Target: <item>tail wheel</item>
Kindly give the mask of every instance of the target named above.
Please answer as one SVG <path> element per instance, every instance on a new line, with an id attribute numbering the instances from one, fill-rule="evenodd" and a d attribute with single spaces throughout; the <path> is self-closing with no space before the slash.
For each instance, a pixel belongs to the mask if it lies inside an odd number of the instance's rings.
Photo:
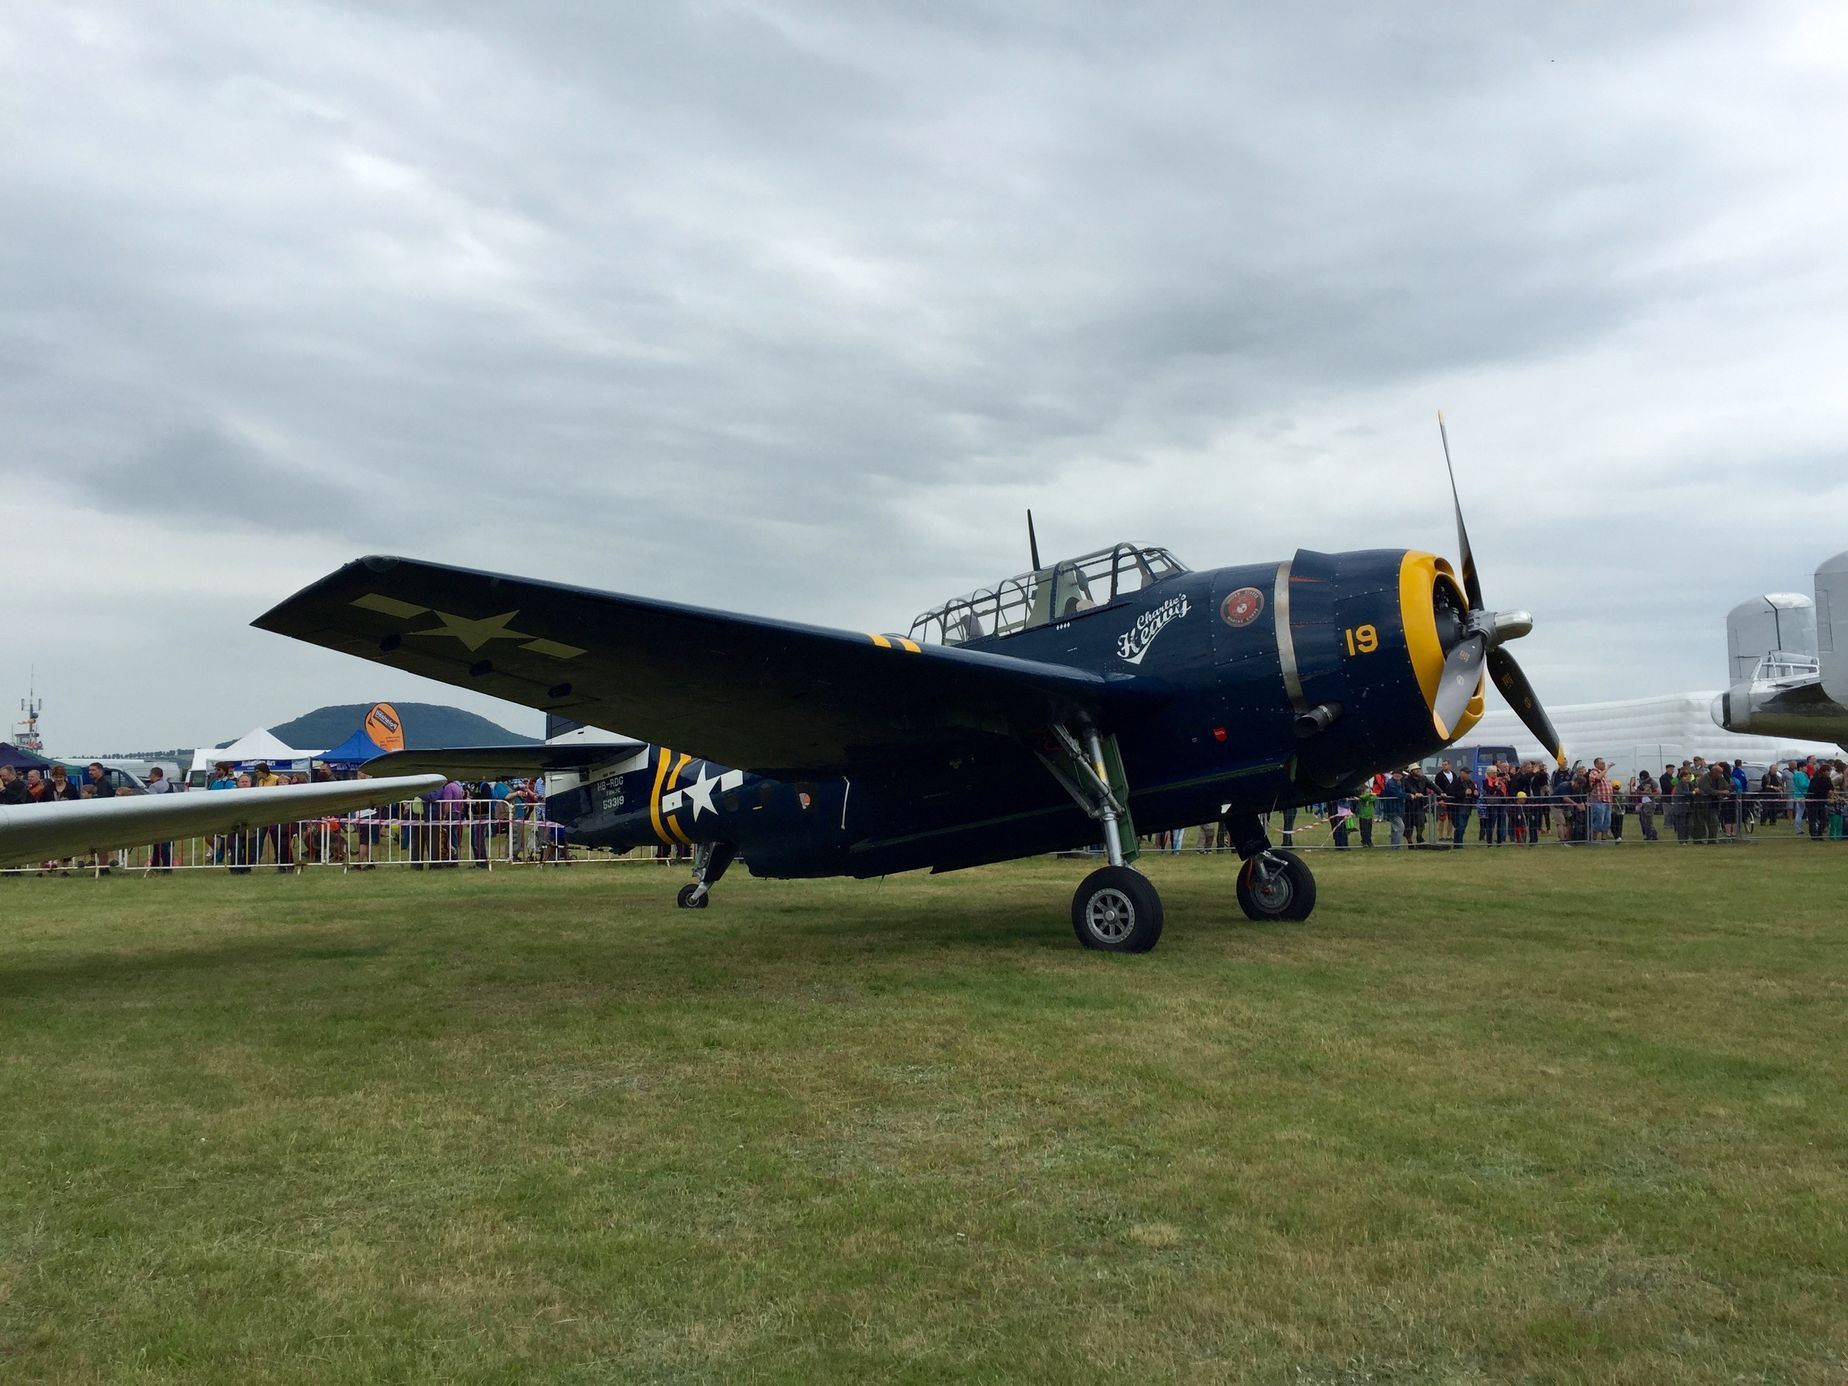
<path id="1" fill-rule="evenodd" d="M 677 896 L 677 907 L 685 909 L 703 909 L 708 907 L 710 899 L 709 894 L 694 894 L 698 888 L 697 883 L 688 883 L 681 888 Z"/>
<path id="2" fill-rule="evenodd" d="M 1106 866 L 1087 876 L 1074 895 L 1072 908 L 1073 928 L 1081 944 L 1088 948 L 1121 952 L 1145 952 L 1156 946 L 1163 928 L 1163 911 L 1158 892 L 1148 878 L 1126 866 Z"/>
<path id="3" fill-rule="evenodd" d="M 1274 849 L 1264 855 L 1268 862 L 1256 855 L 1242 863 L 1237 878 L 1237 901 L 1247 917 L 1253 920 L 1305 920 L 1313 910 L 1316 899 L 1316 887 L 1313 875 L 1297 854 L 1289 849 Z"/>

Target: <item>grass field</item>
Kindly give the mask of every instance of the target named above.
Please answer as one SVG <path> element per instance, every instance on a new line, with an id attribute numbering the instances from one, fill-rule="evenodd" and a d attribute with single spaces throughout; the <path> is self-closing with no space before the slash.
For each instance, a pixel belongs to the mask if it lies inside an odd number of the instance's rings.
<path id="1" fill-rule="evenodd" d="M 1236 917 L 1226 860 L 1152 858 L 1170 920 L 1161 948 L 1141 958 L 1081 952 L 1066 917 L 1082 864 L 1056 861 L 875 883 L 726 881 L 708 912 L 672 909 L 679 873 L 641 866 L 411 875 L 0 881 L 0 1381 L 1091 1380 L 1842 1383 L 1848 1354 L 1848 849 L 1770 841 L 1751 848 L 1316 855 L 1321 904 L 1311 924 L 1253 926 Z"/>

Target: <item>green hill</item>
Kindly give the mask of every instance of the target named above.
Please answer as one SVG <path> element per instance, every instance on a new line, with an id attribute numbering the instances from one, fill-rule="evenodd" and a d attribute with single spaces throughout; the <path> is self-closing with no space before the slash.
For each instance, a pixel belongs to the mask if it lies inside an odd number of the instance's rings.
<path id="1" fill-rule="evenodd" d="M 539 738 L 517 734 L 484 717 L 451 706 L 409 702 L 395 702 L 405 729 L 407 749 L 428 749 L 452 746 L 537 744 Z M 337 745 L 358 728 L 373 703 L 324 706 L 269 730 L 289 746 L 319 750 Z"/>

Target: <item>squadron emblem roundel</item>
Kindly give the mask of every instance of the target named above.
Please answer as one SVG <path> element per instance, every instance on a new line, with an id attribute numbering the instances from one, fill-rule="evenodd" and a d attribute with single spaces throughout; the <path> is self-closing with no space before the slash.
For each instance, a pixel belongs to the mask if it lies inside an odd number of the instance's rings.
<path id="1" fill-rule="evenodd" d="M 1244 587 L 1228 594 L 1221 604 L 1221 618 L 1229 627 L 1242 628 L 1257 619 L 1264 607 L 1264 597 L 1261 591 L 1253 587 Z"/>

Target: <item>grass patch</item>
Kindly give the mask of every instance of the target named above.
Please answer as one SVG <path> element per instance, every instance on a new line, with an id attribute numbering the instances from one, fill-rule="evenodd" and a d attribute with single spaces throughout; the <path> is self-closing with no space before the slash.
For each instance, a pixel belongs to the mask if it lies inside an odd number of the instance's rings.
<path id="1" fill-rule="evenodd" d="M 1159 951 L 1136 959 L 1081 952 L 1065 920 L 1082 864 L 1049 860 L 884 883 L 726 881 L 707 912 L 674 910 L 679 874 L 632 866 L 530 872 L 0 881 L 0 1379 L 73 1381 L 1079 1379 L 1840 1383 L 1848 1367 L 1848 1032 L 1840 850 L 1772 840 L 1754 848 L 1315 855 L 1322 901 L 1311 924 L 1253 926 L 1236 915 L 1227 860 L 1150 858 L 1171 922 Z"/>

